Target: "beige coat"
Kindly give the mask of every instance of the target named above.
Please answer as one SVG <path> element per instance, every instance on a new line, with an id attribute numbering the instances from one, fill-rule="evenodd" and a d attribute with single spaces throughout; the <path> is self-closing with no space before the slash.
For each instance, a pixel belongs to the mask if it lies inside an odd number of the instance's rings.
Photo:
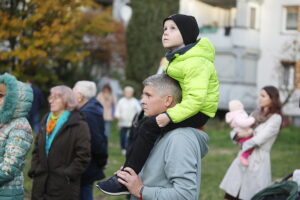
<path id="1" fill-rule="evenodd" d="M 97 97 L 97 100 L 102 104 L 104 112 L 103 113 L 103 117 L 105 121 L 112 121 L 114 118 L 114 114 L 113 110 L 116 105 L 116 103 L 117 101 L 115 96 L 111 93 L 106 93 L 100 92 Z"/>
<path id="2" fill-rule="evenodd" d="M 250 200 L 257 192 L 266 187 L 270 185 L 272 180 L 271 171 L 270 154 L 271 148 L 276 139 L 279 132 L 282 119 L 280 115 L 274 113 L 267 121 L 259 125 L 254 131 L 254 136 L 243 144 L 243 149 L 239 152 L 237 156 L 227 171 L 219 187 L 229 194 L 236 197 L 239 192 L 239 198 L 243 200 Z M 255 147 L 255 149 L 249 158 L 249 166 L 247 167 L 243 166 L 240 162 L 239 158 L 241 153 L 252 147 Z"/>

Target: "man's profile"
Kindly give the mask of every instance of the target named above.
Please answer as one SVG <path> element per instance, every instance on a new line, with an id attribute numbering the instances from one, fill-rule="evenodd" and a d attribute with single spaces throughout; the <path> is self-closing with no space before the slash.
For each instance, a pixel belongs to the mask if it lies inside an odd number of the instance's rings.
<path id="1" fill-rule="evenodd" d="M 185 199 L 187 200 L 198 199 L 200 191 L 201 167 L 201 160 L 206 154 L 208 150 L 207 144 L 208 140 L 208 136 L 203 132 L 197 129 L 191 128 L 177 128 L 161 136 L 157 141 L 139 176 L 130 168 L 126 168 L 122 171 L 118 171 L 119 182 L 126 186 L 132 195 L 131 199 L 139 199 L 150 200 L 155 199 L 166 200 Z M 180 102 L 181 98 L 181 91 L 179 86 L 176 81 L 164 74 L 159 74 L 148 77 L 143 83 L 144 87 L 143 94 L 141 102 L 142 103 L 145 117 L 150 117 L 164 112 L 169 108 Z M 137 128 L 145 121 L 142 118 Z"/>

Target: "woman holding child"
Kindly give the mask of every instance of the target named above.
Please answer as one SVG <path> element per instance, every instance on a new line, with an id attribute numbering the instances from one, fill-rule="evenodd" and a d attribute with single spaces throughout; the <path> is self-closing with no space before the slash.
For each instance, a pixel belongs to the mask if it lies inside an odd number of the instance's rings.
<path id="1" fill-rule="evenodd" d="M 248 200 L 262 189 L 270 185 L 272 180 L 271 171 L 270 153 L 272 146 L 276 139 L 281 127 L 282 120 L 281 105 L 278 90 L 272 86 L 266 86 L 260 91 L 259 100 L 259 109 L 253 112 L 252 115 L 255 119 L 255 122 L 253 126 L 253 137 L 245 142 L 234 161 L 232 163 L 225 175 L 219 187 L 226 192 L 224 199 L 231 200 L 240 200 L 238 199 Z M 241 154 L 251 148 L 255 148 L 249 159 L 249 166 L 242 165 L 239 158 Z M 234 141 L 249 136 L 238 133 L 234 133 Z"/>

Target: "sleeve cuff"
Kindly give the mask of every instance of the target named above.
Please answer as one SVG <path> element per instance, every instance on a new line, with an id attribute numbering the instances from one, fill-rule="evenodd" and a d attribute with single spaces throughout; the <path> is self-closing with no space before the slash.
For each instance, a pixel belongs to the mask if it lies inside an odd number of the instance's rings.
<path id="1" fill-rule="evenodd" d="M 255 147 L 256 146 L 257 146 L 254 140 L 252 139 L 251 139 L 247 140 L 247 141 L 243 143 L 242 147 L 242 151 L 244 152 L 250 149 Z"/>
<path id="2" fill-rule="evenodd" d="M 237 132 L 233 131 L 231 131 L 230 133 L 230 137 L 234 142 L 235 140 L 235 138 L 237 134 Z"/>
<path id="3" fill-rule="evenodd" d="M 151 187 L 144 186 L 142 193 L 143 199 L 144 200 L 150 200 L 154 199 L 155 192 L 155 188 L 151 188 Z"/>
<path id="4" fill-rule="evenodd" d="M 167 112 L 164 112 L 168 117 L 173 124 L 174 122 L 173 121 Z"/>

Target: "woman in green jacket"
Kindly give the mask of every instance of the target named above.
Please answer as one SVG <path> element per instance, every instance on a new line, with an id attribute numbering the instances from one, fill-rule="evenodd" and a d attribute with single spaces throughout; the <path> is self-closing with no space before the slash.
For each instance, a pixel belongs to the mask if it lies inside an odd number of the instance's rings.
<path id="1" fill-rule="evenodd" d="M 31 107 L 33 96 L 31 87 L 26 84 L 16 80 L 16 78 L 6 73 L 0 76 L 0 200 L 23 200 L 23 196 L 24 192 L 23 185 L 24 180 L 22 171 L 24 166 L 24 160 L 30 148 L 33 139 L 32 130 L 29 123 L 26 118 L 27 114 Z"/>

